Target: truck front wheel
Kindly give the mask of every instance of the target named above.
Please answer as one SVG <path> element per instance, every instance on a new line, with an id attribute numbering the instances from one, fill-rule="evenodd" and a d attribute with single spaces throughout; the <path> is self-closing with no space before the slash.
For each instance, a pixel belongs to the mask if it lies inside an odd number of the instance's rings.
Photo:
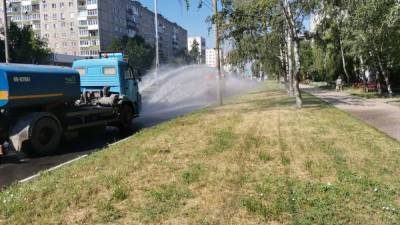
<path id="1" fill-rule="evenodd" d="M 33 151 L 32 153 L 38 155 L 47 155 L 53 153 L 59 145 L 61 139 L 62 133 L 61 135 L 61 130 L 58 124 L 53 118 L 46 117 L 37 121 L 32 129 L 30 140 L 31 147 Z"/>

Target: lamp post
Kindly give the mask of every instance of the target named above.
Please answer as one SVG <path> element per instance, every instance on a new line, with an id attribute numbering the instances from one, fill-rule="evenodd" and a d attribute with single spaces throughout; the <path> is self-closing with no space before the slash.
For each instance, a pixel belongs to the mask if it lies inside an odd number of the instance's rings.
<path id="1" fill-rule="evenodd" d="M 8 29 L 7 8 L 7 4 L 6 0 L 3 0 L 3 12 L 4 30 L 4 35 L 5 53 L 5 62 L 8 63 L 10 62 L 9 56 L 9 52 L 8 35 Z"/>
<path id="2" fill-rule="evenodd" d="M 220 52 L 220 47 L 219 28 L 217 22 L 215 22 L 214 31 L 215 29 L 215 48 L 217 59 L 216 65 L 217 67 L 218 72 L 217 81 L 217 97 L 218 103 L 219 105 L 223 105 L 223 96 L 221 84 L 223 78 L 222 77 L 221 69 Z M 213 4 L 214 14 L 216 17 L 218 14 L 218 9 L 217 0 L 213 0 Z"/>
<path id="3" fill-rule="evenodd" d="M 156 65 L 155 72 L 156 76 L 158 75 L 159 65 L 159 41 L 158 24 L 158 16 L 157 1 L 159 0 L 154 0 L 154 5 L 155 23 L 155 40 L 156 58 Z"/>

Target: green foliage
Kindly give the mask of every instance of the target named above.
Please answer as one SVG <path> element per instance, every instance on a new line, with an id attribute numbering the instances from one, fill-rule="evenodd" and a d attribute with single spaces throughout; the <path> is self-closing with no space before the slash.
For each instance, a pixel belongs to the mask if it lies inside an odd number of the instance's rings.
<path id="1" fill-rule="evenodd" d="M 192 44 L 191 49 L 189 52 L 189 55 L 192 61 L 193 62 L 199 64 L 200 64 L 200 51 L 199 44 L 195 39 Z"/>
<path id="2" fill-rule="evenodd" d="M 11 23 L 8 30 L 10 58 L 12 63 L 38 64 L 44 64 L 48 63 L 49 59 L 50 51 L 47 47 L 47 43 L 43 39 L 36 37 L 33 31 L 30 26 L 24 26 L 23 28 L 19 28 L 15 23 Z M 5 61 L 4 42 L 0 42 L 0 59 L 3 63 Z"/>
<path id="3" fill-rule="evenodd" d="M 294 1 L 286 1 L 290 6 L 295 22 L 296 33 L 300 34 L 305 31 L 303 21 L 315 14 L 317 19 L 316 30 L 305 37 L 312 37 L 312 42 L 302 37 L 300 42 L 301 66 L 301 78 L 316 81 L 333 81 L 340 75 L 346 77 L 348 81 L 362 81 L 365 70 L 376 71 L 381 80 L 400 80 L 400 56 L 400 6 L 397 0 L 380 1 L 376 0 L 336 1 L 328 0 L 318 1 L 308 0 L 298 0 Z M 243 1 L 227 0 L 222 2 L 223 6 L 221 13 L 212 20 L 221 27 L 223 39 L 230 41 L 234 44 L 234 49 L 229 54 L 227 59 L 229 63 L 241 68 L 248 62 L 254 63 L 253 72 L 261 70 L 267 73 L 270 77 L 277 77 L 285 75 L 286 70 L 281 51 L 286 49 L 286 37 L 285 30 L 288 25 L 286 12 L 283 7 L 286 0 L 249 0 Z"/>
<path id="4" fill-rule="evenodd" d="M 115 38 L 107 49 L 109 51 L 124 51 L 129 59 L 129 63 L 132 68 L 138 71 L 142 74 L 145 74 L 147 70 L 149 70 L 153 65 L 155 54 L 154 48 L 146 43 L 144 39 L 140 36 L 136 36 L 132 38 L 125 36 L 120 39 Z"/>
<path id="5" fill-rule="evenodd" d="M 181 177 L 185 184 L 190 184 L 199 180 L 200 177 L 204 170 L 202 166 L 198 164 L 192 166 L 191 167 L 183 172 L 182 171 Z"/>

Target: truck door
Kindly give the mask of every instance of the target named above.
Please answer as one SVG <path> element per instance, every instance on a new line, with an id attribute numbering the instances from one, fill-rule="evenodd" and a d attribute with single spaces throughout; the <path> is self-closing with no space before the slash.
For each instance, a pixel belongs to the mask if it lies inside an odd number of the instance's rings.
<path id="1" fill-rule="evenodd" d="M 132 69 L 128 67 L 127 66 L 124 70 L 125 87 L 126 95 L 131 101 L 136 102 L 137 102 L 138 96 L 138 84 L 133 73 Z"/>

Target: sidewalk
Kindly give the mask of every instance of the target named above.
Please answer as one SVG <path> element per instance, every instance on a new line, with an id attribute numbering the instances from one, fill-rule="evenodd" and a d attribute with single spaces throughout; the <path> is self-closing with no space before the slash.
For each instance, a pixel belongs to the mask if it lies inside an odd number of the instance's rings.
<path id="1" fill-rule="evenodd" d="M 366 99 L 359 97 L 349 95 L 345 93 L 339 93 L 335 91 L 324 90 L 314 87 L 302 85 L 302 90 L 317 97 L 341 110 L 345 111 L 362 120 L 368 124 L 387 134 L 400 142 L 400 108 L 383 102 L 383 101 L 371 99 Z"/>

